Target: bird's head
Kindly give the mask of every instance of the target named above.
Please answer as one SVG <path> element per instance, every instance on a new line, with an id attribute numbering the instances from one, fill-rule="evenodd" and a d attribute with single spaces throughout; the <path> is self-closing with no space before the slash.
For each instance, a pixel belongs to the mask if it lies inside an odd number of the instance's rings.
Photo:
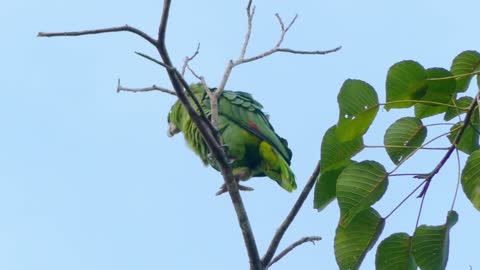
<path id="1" fill-rule="evenodd" d="M 167 118 L 169 126 L 168 127 L 167 134 L 170 138 L 171 137 L 182 131 L 181 130 L 180 127 L 182 122 L 183 108 L 183 107 L 179 101 L 177 101 L 172 107 L 169 113 Z"/>

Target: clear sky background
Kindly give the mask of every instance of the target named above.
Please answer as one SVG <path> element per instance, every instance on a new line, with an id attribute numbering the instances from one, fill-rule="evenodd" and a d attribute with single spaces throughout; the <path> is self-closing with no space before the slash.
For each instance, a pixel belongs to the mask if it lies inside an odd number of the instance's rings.
<path id="1" fill-rule="evenodd" d="M 161 68 L 135 55 L 134 50 L 154 55 L 156 50 L 136 36 L 126 33 L 70 38 L 36 38 L 37 32 L 91 29 L 129 24 L 156 36 L 163 1 L 57 1 L 53 0 L 35 1 L 6 1 L 0 10 L 0 26 L 2 37 L 0 44 L 0 125 L 0 269 L 21 270 L 232 269 L 247 269 L 248 261 L 234 211 L 228 196 L 213 196 L 223 180 L 215 170 L 202 166 L 200 161 L 185 145 L 181 135 L 168 139 L 166 117 L 175 97 L 159 93 L 116 93 L 117 79 L 121 78 L 123 86 L 142 87 L 154 84 L 170 87 L 167 76 Z M 336 96 L 344 80 L 350 78 L 366 80 L 378 91 L 380 100 L 385 100 L 384 87 L 387 70 L 394 62 L 413 58 L 426 67 L 438 66 L 448 68 L 454 56 L 467 49 L 479 50 L 478 21 L 480 6 L 479 0 L 437 1 L 429 0 L 379 1 L 290 1 L 258 0 L 249 56 L 273 47 L 280 30 L 274 15 L 278 11 L 286 21 L 298 13 L 298 20 L 285 40 L 285 46 L 296 49 L 329 49 L 342 44 L 341 52 L 325 56 L 302 56 L 279 54 L 235 69 L 226 88 L 251 92 L 263 104 L 279 134 L 287 139 L 294 153 L 292 164 L 300 190 L 310 175 L 319 157 L 322 135 L 338 118 Z M 200 53 L 192 65 L 214 87 L 221 78 L 227 61 L 238 56 L 245 31 L 245 1 L 197 1 L 175 0 L 172 6 L 167 44 L 175 64 L 180 66 L 184 57 L 193 53 L 199 41 L 201 45 Z M 271 269 L 336 269 L 333 247 L 334 232 L 339 215 L 337 203 L 333 203 L 320 213 L 312 209 L 311 196 L 281 243 L 281 248 L 304 236 L 318 235 L 324 238 L 315 245 L 303 245 Z M 243 195 L 261 254 L 300 192 L 288 193 L 266 178 L 256 178 L 247 183 L 256 190 Z M 459 213 L 459 222 L 451 231 L 451 251 L 447 269 L 480 269 L 478 253 L 480 215 L 461 192 L 454 207 Z M 453 158 L 433 181 L 420 223 L 434 225 L 442 224 L 450 207 L 457 178 L 456 162 Z M 420 200 L 412 198 L 386 222 L 383 238 L 394 232 L 413 232 Z M 418 180 L 407 178 L 390 178 L 390 189 L 375 207 L 384 216 L 414 188 Z M 383 130 L 402 114 L 380 110 L 378 118 L 365 140 L 368 145 L 382 145 Z M 439 152 L 429 152 L 406 164 L 403 172 L 429 172 L 442 156 Z M 374 149 L 355 158 L 380 160 L 389 169 L 394 168 L 382 149 Z M 362 269 L 374 269 L 373 250 L 365 260 Z"/>

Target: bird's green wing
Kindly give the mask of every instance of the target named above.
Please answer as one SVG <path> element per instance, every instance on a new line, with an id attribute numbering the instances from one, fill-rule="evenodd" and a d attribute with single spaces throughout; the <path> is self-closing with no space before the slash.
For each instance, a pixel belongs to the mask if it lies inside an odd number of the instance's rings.
<path id="1" fill-rule="evenodd" d="M 219 114 L 225 117 L 261 139 L 269 143 L 285 160 L 289 165 L 292 156 L 292 152 L 288 147 L 287 141 L 276 134 L 274 129 L 270 123 L 267 116 L 262 112 L 263 106 L 248 93 L 239 91 L 224 91 L 218 102 Z M 203 102 L 204 102 L 207 114 L 210 114 L 210 103 L 206 94 Z"/>

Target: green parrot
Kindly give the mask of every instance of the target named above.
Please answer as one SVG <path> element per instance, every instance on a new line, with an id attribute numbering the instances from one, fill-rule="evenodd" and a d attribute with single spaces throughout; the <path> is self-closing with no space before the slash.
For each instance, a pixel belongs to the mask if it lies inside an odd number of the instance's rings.
<path id="1" fill-rule="evenodd" d="M 228 157 L 231 161 L 232 171 L 237 181 L 245 181 L 252 177 L 258 177 L 267 176 L 277 182 L 281 187 L 290 192 L 296 189 L 295 177 L 290 167 L 292 153 L 288 146 L 287 141 L 276 134 L 267 117 L 261 110 L 263 106 L 248 93 L 239 91 L 228 91 L 224 90 L 218 100 L 218 130 Z M 211 159 L 208 148 L 199 131 L 189 116 L 185 108 L 178 100 L 172 107 L 168 117 L 169 126 L 168 133 L 169 137 L 182 132 L 188 145 L 201 159 L 205 165 L 209 165 L 218 170 L 216 163 Z M 202 84 L 194 84 L 190 86 L 194 95 L 200 103 L 205 114 L 210 118 L 210 100 Z M 224 184 L 217 195 L 227 191 Z M 245 189 L 249 188 L 240 186 Z"/>

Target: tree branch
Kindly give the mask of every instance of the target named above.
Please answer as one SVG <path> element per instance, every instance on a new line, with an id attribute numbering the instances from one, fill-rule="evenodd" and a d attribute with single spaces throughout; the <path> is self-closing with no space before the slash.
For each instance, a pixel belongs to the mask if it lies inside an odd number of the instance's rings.
<path id="1" fill-rule="evenodd" d="M 259 256 L 258 251 L 252 229 L 241 197 L 239 192 L 238 185 L 233 175 L 226 156 L 221 146 L 212 132 L 210 132 L 209 127 L 206 123 L 209 120 L 199 117 L 188 101 L 183 91 L 182 85 L 175 71 L 167 70 L 169 76 L 173 86 L 178 95 L 179 99 L 186 108 L 190 116 L 198 128 L 207 145 L 208 145 L 212 154 L 218 165 L 227 186 L 230 197 L 235 209 L 246 247 L 250 262 L 250 268 L 253 270 L 262 270 L 263 268 Z M 165 44 L 166 30 L 170 8 L 171 0 L 164 0 L 164 5 L 158 33 L 158 40 L 157 49 L 163 60 L 166 65 L 172 66 Z"/>
<path id="2" fill-rule="evenodd" d="M 117 88 L 117 92 L 123 91 L 128 92 L 141 92 L 158 91 L 172 95 L 176 96 L 176 92 L 172 90 L 161 87 L 155 86 L 157 85 L 152 85 L 151 87 L 137 88 L 127 88 L 120 85 L 120 80 L 119 78 Z"/>
<path id="3" fill-rule="evenodd" d="M 244 41 L 239 58 L 236 61 L 230 60 L 226 66 L 222 80 L 218 87 L 216 91 L 216 95 L 219 96 L 224 89 L 231 73 L 232 69 L 236 66 L 246 63 L 255 61 L 268 56 L 277 52 L 282 52 L 294 54 L 319 55 L 323 55 L 335 52 L 341 49 L 341 46 L 328 50 L 324 50 L 322 51 L 318 50 L 308 51 L 300 50 L 296 50 L 288 48 L 282 48 L 281 46 L 284 40 L 286 34 L 295 22 L 298 17 L 297 15 L 293 18 L 291 22 L 285 27 L 285 25 L 279 14 L 275 14 L 276 17 L 280 24 L 281 32 L 279 39 L 276 44 L 273 48 L 258 55 L 252 57 L 246 58 L 245 57 L 251 34 L 252 28 L 252 23 L 253 17 L 255 13 L 255 6 L 251 7 L 253 1 L 249 0 L 247 7 L 247 30 Z"/>
<path id="4" fill-rule="evenodd" d="M 183 65 L 181 74 L 183 77 L 190 61 L 192 61 L 199 53 L 200 47 L 200 43 L 198 43 L 196 50 L 193 55 L 189 57 L 185 57 L 184 60 L 184 65 Z"/>
<path id="5" fill-rule="evenodd" d="M 285 256 L 294 249 L 299 246 L 305 243 L 310 242 L 315 245 L 315 241 L 319 241 L 323 239 L 322 238 L 317 236 L 312 236 L 310 237 L 305 237 L 295 242 L 279 253 L 279 255 L 272 259 L 272 260 L 266 268 L 267 269 L 275 263 L 277 262 Z"/>
<path id="6" fill-rule="evenodd" d="M 305 201 L 312 189 L 320 172 L 320 162 L 319 160 L 312 174 L 298 198 L 294 205 L 285 219 L 277 230 L 271 242 L 267 251 L 263 257 L 262 262 L 264 267 L 269 266 L 283 236 L 303 205 Z"/>
<path id="7" fill-rule="evenodd" d="M 72 36 L 80 36 L 85 35 L 100 34 L 114 32 L 130 32 L 138 35 L 147 41 L 151 44 L 156 47 L 157 41 L 153 38 L 144 32 L 134 27 L 127 25 L 123 25 L 125 26 L 106 28 L 90 30 L 77 31 L 67 32 L 40 32 L 36 35 L 39 37 L 56 37 L 63 36 L 61 37 Z"/>
<path id="8" fill-rule="evenodd" d="M 255 14 L 255 7 L 254 5 L 252 9 L 252 0 L 249 0 L 247 6 L 246 10 L 247 14 L 247 32 L 246 32 L 244 40 L 240 54 L 239 59 L 243 59 L 245 56 L 250 38 L 251 37 L 252 25 L 252 21 Z"/>
<path id="9" fill-rule="evenodd" d="M 445 164 L 453 152 L 456 148 L 461 139 L 464 132 L 469 125 L 472 116 L 478 104 L 478 98 L 480 94 L 477 95 L 474 100 L 470 106 L 465 116 L 463 123 L 450 147 L 447 152 L 436 167 L 434 169 L 425 179 L 425 184 L 421 192 L 417 198 L 424 197 L 429 187 L 430 183 L 432 179 L 440 170 Z"/>

